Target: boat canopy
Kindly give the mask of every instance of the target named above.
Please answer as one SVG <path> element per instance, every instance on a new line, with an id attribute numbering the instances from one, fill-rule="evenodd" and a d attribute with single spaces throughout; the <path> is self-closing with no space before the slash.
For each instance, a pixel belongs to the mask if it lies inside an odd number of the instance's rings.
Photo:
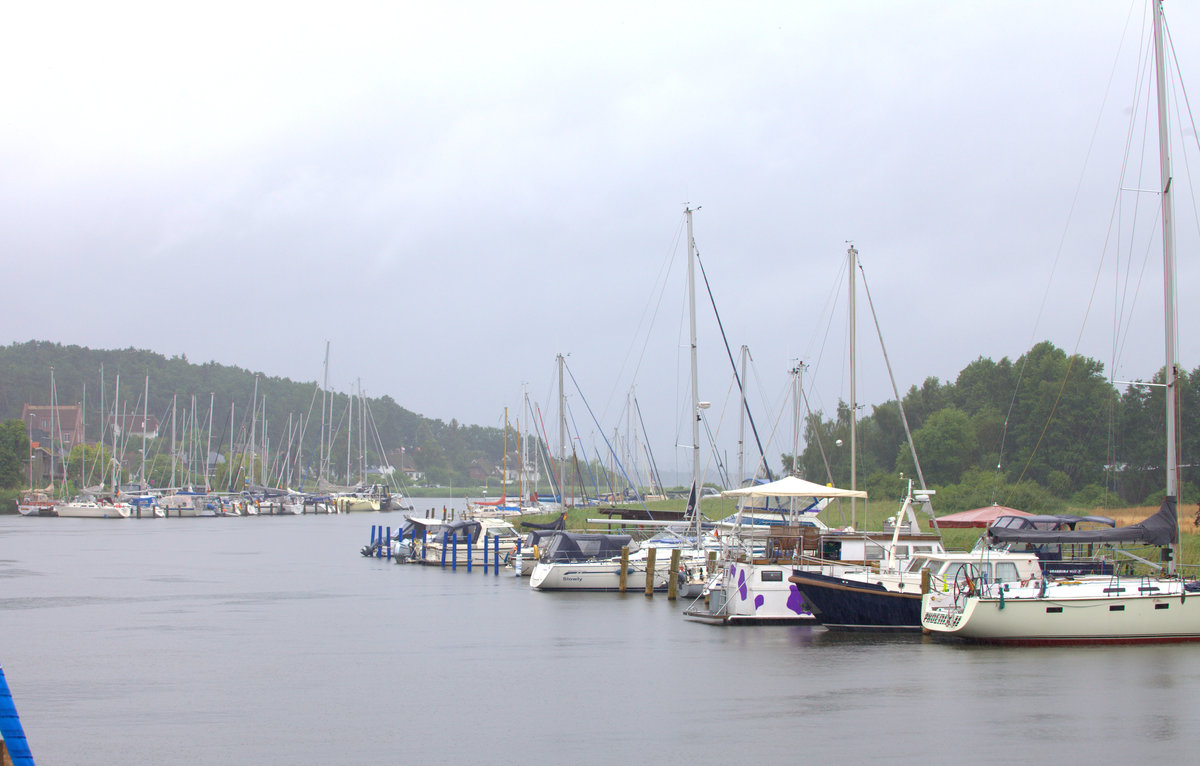
<path id="1" fill-rule="evenodd" d="M 456 535 L 457 544 L 474 544 L 480 536 L 483 525 L 478 520 L 468 519 L 461 519 L 448 522 L 437 530 L 437 534 L 447 541 Z"/>
<path id="2" fill-rule="evenodd" d="M 1039 544 L 1048 543 L 1090 543 L 1123 542 L 1144 543 L 1154 545 L 1168 545 L 1176 541 L 1178 525 L 1175 498 L 1167 497 L 1157 512 L 1141 522 L 1122 527 L 1088 530 L 1076 530 L 1073 525 L 1061 525 L 1057 528 L 1017 528 L 995 525 L 990 527 L 987 534 L 993 542 L 1002 543 L 1014 542 Z M 1104 517 L 1067 517 L 1075 520 L 1076 524 L 1082 521 L 1113 521 Z M 1020 517 L 1018 521 L 1029 522 L 1043 517 Z M 1061 519 L 1065 517 L 1050 517 Z"/>
<path id="3" fill-rule="evenodd" d="M 731 497 L 801 497 L 824 498 L 866 498 L 868 494 L 864 491 L 842 489 L 831 486 L 818 484 L 794 477 L 789 476 L 772 482 L 722 492 L 722 496 Z"/>
<path id="4" fill-rule="evenodd" d="M 521 527 L 525 529 L 538 530 L 566 530 L 566 523 L 565 514 L 560 514 L 553 522 L 545 523 L 525 522 L 521 522 Z"/>
<path id="5" fill-rule="evenodd" d="M 632 536 L 624 534 L 578 533 L 558 530 L 547 543 L 542 559 L 547 562 L 570 561 L 580 561 L 615 557 L 620 555 L 622 548 L 631 544 Z"/>
<path id="6" fill-rule="evenodd" d="M 1085 523 L 1099 524 L 1110 527 L 1116 527 L 1116 521 L 1108 517 L 1091 515 L 1087 516 L 1079 516 L 1067 514 L 1061 515 L 1028 515 L 1020 516 L 1007 514 L 998 517 L 989 527 L 1021 530 L 1039 530 L 1044 531 L 1075 530 L 1078 524 Z"/>

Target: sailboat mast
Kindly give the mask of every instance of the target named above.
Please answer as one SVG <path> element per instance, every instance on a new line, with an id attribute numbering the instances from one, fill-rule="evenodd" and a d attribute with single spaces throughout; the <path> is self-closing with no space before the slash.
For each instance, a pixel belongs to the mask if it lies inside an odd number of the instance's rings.
<path id="1" fill-rule="evenodd" d="M 799 478 L 799 437 L 801 417 L 801 400 L 803 363 L 798 363 L 791 371 L 793 379 L 793 429 L 792 452 L 792 466 L 791 475 Z M 796 508 L 796 500 L 794 496 L 791 500 L 790 512 L 794 515 Z"/>
<path id="2" fill-rule="evenodd" d="M 559 456 L 561 468 L 559 473 L 560 491 L 560 505 L 566 509 L 565 488 L 562 483 L 562 479 L 567 469 L 566 428 L 566 402 L 563 373 L 565 362 L 563 354 L 558 354 L 556 359 L 557 364 L 559 395 L 559 437 L 560 451 Z M 574 498 L 572 493 L 572 507 Z"/>
<path id="3" fill-rule="evenodd" d="M 689 303 L 690 361 L 691 388 L 693 490 L 695 494 L 694 507 L 690 509 L 698 530 L 700 522 L 700 505 L 701 501 L 699 437 L 700 405 L 698 389 L 698 368 L 695 284 L 695 250 L 693 234 L 692 210 L 688 207 L 685 211 L 687 223 L 688 255 Z"/>
<path id="4" fill-rule="evenodd" d="M 1162 0 L 1154 0 L 1154 30 L 1159 136 L 1162 232 L 1164 269 L 1166 439 L 1167 444 L 1166 465 L 1166 498 L 1174 499 L 1178 498 L 1178 453 L 1176 439 L 1176 398 L 1178 394 L 1178 372 L 1177 368 L 1175 247 L 1173 203 L 1171 192 L 1172 172 L 1171 168 L 1165 80 L 1164 27 Z M 1172 555 L 1168 569 L 1174 575 L 1178 548 L 1178 543 L 1172 545 Z M 1178 540 L 1178 516 L 1176 515 L 1176 539 Z"/>
<path id="5" fill-rule="evenodd" d="M 177 394 L 174 394 L 172 400 L 171 423 L 171 447 L 170 451 L 171 461 L 171 469 L 170 486 L 172 491 L 175 491 L 176 485 L 177 438 L 177 433 L 176 429 L 177 421 Z"/>
<path id="6" fill-rule="evenodd" d="M 738 468 L 736 488 L 741 488 L 746 477 L 745 470 L 744 447 L 746 403 L 745 392 L 746 370 L 747 358 L 749 354 L 748 346 L 743 344 L 740 349 L 741 365 L 741 384 L 739 394 L 740 402 L 738 436 L 737 444 L 738 452 Z"/>
<path id="7" fill-rule="evenodd" d="M 322 413 L 321 420 L 319 468 L 318 475 L 318 489 L 320 489 L 320 480 L 325 477 L 329 457 L 326 448 L 327 433 L 326 416 L 326 411 L 329 406 L 327 399 L 329 386 L 328 380 L 329 358 L 330 342 L 327 340 L 324 362 L 324 376 L 322 392 Z M 330 431 L 332 426 L 330 420 Z"/>
<path id="8" fill-rule="evenodd" d="M 114 424 L 113 435 L 112 474 L 112 487 L 114 494 L 119 490 L 120 459 L 118 455 L 118 423 L 124 423 L 120 417 L 119 402 L 119 392 L 120 374 L 118 372 L 115 378 L 115 382 L 113 406 L 113 420 Z"/>
<path id="9" fill-rule="evenodd" d="M 80 492 L 84 491 L 86 487 L 86 419 L 85 415 L 86 405 L 86 382 L 84 382 L 82 388 L 82 398 L 79 411 L 80 437 L 79 443 L 81 453 L 80 480 Z"/>
<path id="10" fill-rule="evenodd" d="M 850 388 L 849 418 L 850 434 L 850 486 L 852 491 L 857 489 L 856 442 L 857 433 L 856 428 L 857 404 L 856 395 L 856 314 L 855 291 L 855 271 L 858 253 L 854 246 L 850 245 L 847 251 L 849 259 L 849 297 L 848 301 L 849 321 L 849 366 Z M 856 498 L 851 497 L 851 527 L 856 526 Z"/>
<path id="11" fill-rule="evenodd" d="M 507 478 L 508 480 L 507 469 L 507 445 L 508 423 L 508 409 L 506 405 L 504 409 L 504 423 L 503 442 L 502 465 L 501 490 L 502 506 L 507 505 L 506 492 Z"/>
<path id="12" fill-rule="evenodd" d="M 54 369 L 52 365 L 50 368 L 50 440 L 50 459 L 51 495 L 54 496 L 53 490 L 55 475 L 55 455 L 54 426 L 57 409 L 56 393 L 54 375 Z M 65 470 L 64 472 L 64 486 L 65 484 Z"/>
<path id="13" fill-rule="evenodd" d="M 148 373 L 145 377 L 143 401 L 142 441 L 140 477 L 140 484 L 146 485 L 146 449 L 147 445 L 146 428 L 146 424 L 148 417 Z"/>

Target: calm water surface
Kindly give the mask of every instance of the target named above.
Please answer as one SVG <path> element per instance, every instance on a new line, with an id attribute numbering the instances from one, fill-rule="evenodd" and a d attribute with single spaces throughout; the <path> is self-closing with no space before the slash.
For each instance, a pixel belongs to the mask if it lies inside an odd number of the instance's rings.
<path id="1" fill-rule="evenodd" d="M 1200 646 L 1014 649 L 949 646 L 918 637 L 842 636 L 807 627 L 716 627 L 684 621 L 683 604 L 634 594 L 554 594 L 530 592 L 525 581 L 362 559 L 371 524 L 398 524 L 399 514 L 343 516 L 117 520 L 0 517 L 0 658 L 38 764 L 203 764 L 530 763 L 639 763 L 862 762 L 883 758 L 893 763 L 1114 762 L 1152 757 L 1188 763 L 1200 738 L 1194 713 L 1200 688 Z"/>

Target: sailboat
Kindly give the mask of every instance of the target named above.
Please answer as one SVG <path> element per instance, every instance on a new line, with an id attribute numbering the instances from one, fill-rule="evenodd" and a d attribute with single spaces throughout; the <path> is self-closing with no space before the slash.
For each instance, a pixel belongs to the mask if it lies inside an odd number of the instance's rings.
<path id="1" fill-rule="evenodd" d="M 1200 582 L 1188 581 L 1175 574 L 1179 535 L 1178 509 L 1178 459 L 1176 443 L 1176 399 L 1178 395 L 1175 322 L 1176 304 L 1173 210 L 1164 71 L 1164 26 L 1162 0 L 1152 0 L 1158 106 L 1162 235 L 1164 251 L 1164 282 L 1166 361 L 1166 493 L 1160 510 L 1140 523 L 1121 528 L 1079 532 L 1043 532 L 991 529 L 988 534 L 995 545 L 1011 542 L 1086 542 L 1105 543 L 1140 542 L 1163 547 L 1168 567 L 1167 576 L 1088 576 L 1060 582 L 1043 575 L 1028 582 L 996 583 L 967 571 L 961 572 L 951 593 L 927 592 L 922 599 L 922 627 L 934 636 L 995 643 L 1042 644 L 1144 643 L 1200 640 Z"/>
<path id="2" fill-rule="evenodd" d="M 889 530 L 860 532 L 854 528 L 855 502 L 868 494 L 857 489 L 855 361 L 856 355 L 855 271 L 858 266 L 858 252 L 852 244 L 847 251 L 849 265 L 850 421 L 850 489 L 820 485 L 794 476 L 724 492 L 724 496 L 739 499 L 739 509 L 726 542 L 721 565 L 702 590 L 703 604 L 699 599 L 684 612 L 687 618 L 711 624 L 784 624 L 813 622 L 815 617 L 792 577 L 804 570 L 838 576 L 867 569 L 877 572 L 883 564 L 896 571 L 907 565 L 911 557 L 944 553 L 940 535 L 922 531 L 913 508 L 913 498 L 928 509 L 930 490 L 915 495 L 910 491 Z M 829 503 L 846 499 L 851 501 L 851 526 L 845 530 L 829 529 L 817 516 Z M 747 524 L 748 517 L 759 523 L 766 519 L 746 504 L 752 500 L 769 510 L 773 500 L 788 500 L 788 510 L 772 513 L 774 524 Z M 800 385 L 795 378 L 795 440 L 799 435 Z M 793 445 L 793 455 L 799 455 L 798 443 Z"/>
<path id="3" fill-rule="evenodd" d="M 543 560 L 536 564 L 530 578 L 530 587 L 537 590 L 567 590 L 613 591 L 621 589 L 623 577 L 629 583 L 641 583 L 649 579 L 653 590 L 669 590 L 673 577 L 677 583 L 702 582 L 707 578 L 708 549 L 704 545 L 712 540 L 701 534 L 701 520 L 700 500 L 702 493 L 699 453 L 699 422 L 702 409 L 709 405 L 699 401 L 694 269 L 696 259 L 692 225 L 692 210 L 688 207 L 685 211 L 687 224 L 691 367 L 693 481 L 685 515 L 691 527 L 684 533 L 666 528 L 641 545 L 632 548 L 625 560 L 616 555 L 599 556 L 585 561 L 573 560 Z M 680 553 L 678 571 L 671 571 L 671 561 L 676 548 Z"/>

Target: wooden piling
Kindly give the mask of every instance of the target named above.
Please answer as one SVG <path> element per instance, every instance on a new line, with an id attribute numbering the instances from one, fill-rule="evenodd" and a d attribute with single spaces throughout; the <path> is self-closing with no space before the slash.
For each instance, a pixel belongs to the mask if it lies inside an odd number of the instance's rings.
<path id="1" fill-rule="evenodd" d="M 647 558 L 645 584 L 645 595 L 651 598 L 654 588 L 654 580 L 656 553 L 656 547 L 649 547 Z"/>
<path id="2" fill-rule="evenodd" d="M 629 556 L 629 546 L 623 546 L 621 552 L 621 559 L 619 577 L 619 592 L 626 593 Z"/>
<path id="3" fill-rule="evenodd" d="M 668 600 L 674 601 L 677 596 L 678 573 L 680 569 L 681 550 L 678 547 L 672 550 L 668 575 Z"/>

